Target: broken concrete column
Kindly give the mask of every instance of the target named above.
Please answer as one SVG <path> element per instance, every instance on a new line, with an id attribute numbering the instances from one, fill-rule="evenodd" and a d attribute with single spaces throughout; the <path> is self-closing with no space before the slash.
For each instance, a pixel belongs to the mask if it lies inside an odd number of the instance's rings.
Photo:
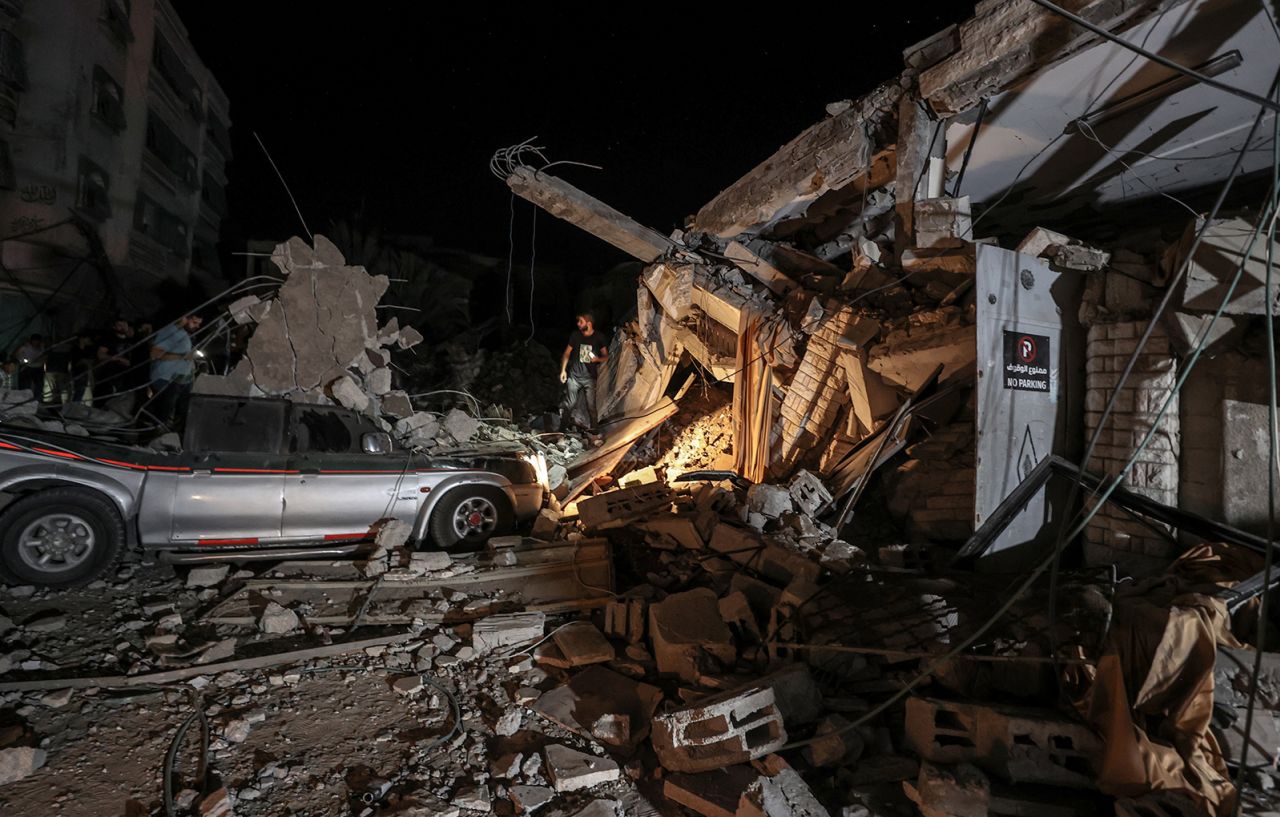
<path id="1" fill-rule="evenodd" d="M 697 588 L 669 596 L 662 601 L 651 605 L 649 609 L 649 632 L 657 667 L 660 672 L 675 675 L 690 683 L 697 683 L 709 661 L 730 666 L 736 658 L 736 649 L 732 640 L 732 634 L 719 615 L 717 596 L 709 588 Z"/>
<path id="2" fill-rule="evenodd" d="M 695 705 L 654 717 L 652 743 L 662 765 L 669 770 L 685 772 L 705 771 L 758 758 L 777 750 L 786 743 L 786 733 L 781 714 L 777 708 L 772 688 L 754 686 L 745 690 L 727 692 L 699 702 Z"/>

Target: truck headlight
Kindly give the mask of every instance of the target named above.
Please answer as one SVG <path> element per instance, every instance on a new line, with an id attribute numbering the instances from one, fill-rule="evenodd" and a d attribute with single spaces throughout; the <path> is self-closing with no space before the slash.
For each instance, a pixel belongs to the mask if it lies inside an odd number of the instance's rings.
<path id="1" fill-rule="evenodd" d="M 546 491 L 550 491 L 549 482 L 549 475 L 547 462 L 545 456 L 540 453 L 525 453 L 520 455 L 520 458 L 534 467 L 536 475 L 537 483 Z"/>

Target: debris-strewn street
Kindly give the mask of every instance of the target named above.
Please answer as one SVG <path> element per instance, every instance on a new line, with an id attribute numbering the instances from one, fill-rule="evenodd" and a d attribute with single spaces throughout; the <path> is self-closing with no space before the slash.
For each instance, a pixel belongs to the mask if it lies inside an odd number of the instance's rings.
<path id="1" fill-rule="evenodd" d="M 458 191 L 445 181 L 479 154 L 435 149 L 467 116 L 444 101 L 488 53 L 478 47 L 423 88 L 433 127 L 414 148 L 438 175 L 414 194 L 413 218 L 491 219 L 505 257 L 436 243 L 436 237 L 369 225 L 405 168 L 376 177 L 376 149 L 347 147 L 316 170 L 342 199 L 348 164 L 361 174 L 357 215 L 313 232 L 282 168 L 250 132 L 301 229 L 216 250 L 226 211 L 229 101 L 167 0 L 31 4 L 0 1 L 0 223 L 0 308 L 13 336 L 0 379 L 0 814 L 82 817 L 472 816 L 607 817 L 1280 817 L 1280 573 L 1275 566 L 1280 484 L 1276 310 L 1280 308 L 1280 39 L 1275 6 L 1238 0 L 982 1 L 925 40 L 909 44 L 910 9 L 876 12 L 840 33 L 852 73 L 871 76 L 771 153 L 742 149 L 741 176 L 666 233 L 644 223 L 628 189 L 655 185 L 672 215 L 707 179 L 678 173 L 733 146 L 703 143 L 694 116 L 713 119 L 710 73 L 685 73 L 655 118 L 638 105 L 605 152 L 678 129 L 680 160 L 636 178 L 559 154 L 556 136 L 498 147 Z M 752 116 L 786 124 L 819 80 L 752 41 L 718 58 L 761 81 Z M 303 24 L 264 55 L 245 45 L 238 94 L 281 94 L 269 64 L 366 61 L 281 48 L 315 40 Z M 324 80 L 287 92 L 391 141 L 374 94 L 339 112 Z M 712 33 L 672 16 L 659 44 L 711 73 Z M 573 61 L 577 86 L 614 70 L 585 57 Z M 506 77 L 476 96 L 505 112 Z M 426 61 L 448 50 L 426 39 L 407 50 Z M 375 41 L 392 61 L 398 36 L 381 30 Z"/>

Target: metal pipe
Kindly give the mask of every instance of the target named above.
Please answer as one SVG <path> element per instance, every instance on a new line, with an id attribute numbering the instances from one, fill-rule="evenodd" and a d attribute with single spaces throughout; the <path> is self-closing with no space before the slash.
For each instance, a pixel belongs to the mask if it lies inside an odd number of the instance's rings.
<path id="1" fill-rule="evenodd" d="M 334 547 L 314 548 L 289 548 L 230 551 L 185 552 L 163 551 L 158 554 L 158 561 L 167 564 L 185 564 L 215 562 L 266 561 L 291 559 L 328 558 L 353 555 L 361 549 L 362 544 L 354 544 Z"/>

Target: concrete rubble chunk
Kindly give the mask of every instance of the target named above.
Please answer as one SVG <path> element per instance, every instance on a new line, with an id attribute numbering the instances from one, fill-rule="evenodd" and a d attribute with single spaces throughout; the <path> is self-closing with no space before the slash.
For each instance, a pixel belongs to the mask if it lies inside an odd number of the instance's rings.
<path id="1" fill-rule="evenodd" d="M 781 486 L 766 484 L 756 484 L 749 488 L 747 494 L 748 507 L 753 511 L 757 512 L 770 519 L 776 519 L 784 513 L 793 511 L 794 507 L 791 495 L 787 488 Z"/>
<path id="2" fill-rule="evenodd" d="M 453 563 L 453 558 L 448 552 L 427 550 L 429 551 L 414 551 L 410 557 L 410 565 L 413 569 L 428 572 L 434 572 L 448 569 Z"/>
<path id="3" fill-rule="evenodd" d="M 927 761 L 921 764 L 919 776 L 914 785 L 909 781 L 904 781 L 903 788 L 908 797 L 916 803 L 925 817 L 987 817 L 991 799 L 991 783 L 981 770 L 969 764 L 961 764 L 950 768 L 936 765 Z"/>
<path id="4" fill-rule="evenodd" d="M 400 420 L 411 416 L 414 410 L 411 402 L 406 392 L 399 390 L 392 390 L 383 394 L 380 405 L 383 414 Z"/>
<path id="5" fill-rule="evenodd" d="M 381 524 L 375 537 L 375 546 L 391 550 L 404 546 L 408 541 L 412 533 L 412 527 L 409 523 L 399 519 L 393 519 Z"/>
<path id="6" fill-rule="evenodd" d="M 578 502 L 579 519 L 588 532 L 621 527 L 633 520 L 654 515 L 661 510 L 669 510 L 673 496 L 671 490 L 664 484 L 642 484 L 583 499 Z"/>
<path id="7" fill-rule="evenodd" d="M 539 512 L 533 523 L 530 534 L 533 538 L 548 541 L 554 538 L 559 524 L 560 514 L 549 508 L 543 508 Z"/>
<path id="8" fill-rule="evenodd" d="M 619 767 L 613 760 L 581 752 L 560 744 L 549 744 L 543 751 L 548 775 L 556 792 L 568 792 L 591 787 L 618 779 L 620 775 Z"/>
<path id="9" fill-rule="evenodd" d="M 658 671 L 675 675 L 689 683 L 697 683 L 707 658 L 728 666 L 737 658 L 731 632 L 720 616 L 717 595 L 707 587 L 681 592 L 649 606 L 649 633 Z"/>
<path id="10" fill-rule="evenodd" d="M 256 317 L 252 308 L 261 304 L 261 299 L 255 295 L 247 295 L 231 303 L 228 307 L 228 312 L 236 324 L 245 325 L 255 321 Z"/>
<path id="11" fill-rule="evenodd" d="M 459 408 L 453 408 L 445 417 L 441 424 L 443 429 L 455 442 L 462 443 L 471 440 L 479 429 L 481 424 L 479 420 L 471 417 Z"/>
<path id="12" fill-rule="evenodd" d="M 594 665 L 573 675 L 567 683 L 543 693 L 531 707 L 541 716 L 579 735 L 622 749 L 631 749 L 649 734 L 652 715 L 663 695 L 657 687 L 635 681 L 600 665 Z M 602 718 L 624 717 L 628 718 L 625 734 L 598 730 Z"/>
<path id="13" fill-rule="evenodd" d="M 228 789 L 224 786 L 206 795 L 200 800 L 199 809 L 200 817 L 234 817 L 231 794 Z"/>
<path id="14" fill-rule="evenodd" d="M 509 792 L 511 799 L 519 814 L 534 814 L 553 800 L 554 794 L 550 788 L 544 786 L 522 785 L 515 785 L 510 788 Z"/>
<path id="15" fill-rule="evenodd" d="M 615 649 L 595 626 L 587 621 L 577 621 L 556 629 L 551 637 L 570 667 L 575 667 L 607 662 L 615 658 Z"/>
<path id="16" fill-rule="evenodd" d="M 752 686 L 744 690 L 736 690 L 713 696 L 694 705 L 653 717 L 652 744 L 662 765 L 669 770 L 692 773 L 706 771 L 748 761 L 774 752 L 786 743 L 787 734 L 771 687 Z"/>
<path id="17" fill-rule="evenodd" d="M 765 817 L 830 817 L 828 812 L 817 799 L 810 788 L 796 771 L 775 755 L 753 764 L 765 772 L 744 793 L 739 809 L 739 815 L 750 810 Z"/>
<path id="18" fill-rule="evenodd" d="M 1255 223 L 1242 217 L 1214 219 L 1206 227 L 1202 217 L 1189 223 L 1176 251 L 1176 263 L 1169 265 L 1174 271 L 1187 263 L 1187 257 L 1199 231 L 1203 233 L 1180 287 L 1180 299 L 1174 301 L 1189 311 L 1215 312 L 1231 289 L 1231 298 L 1222 310 L 1226 315 L 1265 315 L 1267 308 L 1267 300 L 1271 301 L 1273 312 L 1280 313 L 1280 276 L 1272 274 L 1271 290 L 1266 289 L 1267 252 L 1280 259 L 1280 245 L 1268 249 L 1265 229 L 1254 239 Z M 1232 284 L 1236 271 L 1243 264 L 1243 277 L 1232 291 Z M 1252 240 L 1252 247 L 1246 259 L 1246 251 Z"/>
<path id="19" fill-rule="evenodd" d="M 491 794 L 488 785 L 462 787 L 452 800 L 452 804 L 468 811 L 482 812 L 489 813 L 491 808 Z"/>
<path id="20" fill-rule="evenodd" d="M 788 491 L 797 509 L 812 517 L 816 517 L 829 506 L 833 500 L 833 496 L 819 478 L 805 469 L 800 469 L 793 477 L 788 486 Z"/>
<path id="21" fill-rule="evenodd" d="M 344 376 L 334 381 L 329 385 L 329 389 L 335 401 L 343 407 L 357 411 L 364 411 L 370 405 L 370 398 L 355 382 L 350 376 Z"/>
<path id="22" fill-rule="evenodd" d="M 259 618 L 258 625 L 260 631 L 269 634 L 285 634 L 295 630 L 301 625 L 297 614 L 274 601 L 269 601 Z"/>
<path id="23" fill-rule="evenodd" d="M 366 384 L 369 390 L 376 395 L 385 395 L 391 390 L 392 382 L 392 378 L 390 369 L 384 367 L 375 369 L 370 373 L 366 379 Z"/>
<path id="24" fill-rule="evenodd" d="M 396 342 L 400 349 L 408 349 L 419 344 L 424 339 L 420 332 L 412 327 L 404 327 L 400 331 Z"/>
<path id="25" fill-rule="evenodd" d="M 28 777 L 45 765 L 47 754 L 44 749 L 22 746 L 0 749 L 0 785 L 12 783 Z"/>
<path id="26" fill-rule="evenodd" d="M 541 612 L 492 615 L 474 623 L 472 631 L 472 647 L 481 655 L 502 647 L 522 644 L 542 638 L 547 616 Z"/>

